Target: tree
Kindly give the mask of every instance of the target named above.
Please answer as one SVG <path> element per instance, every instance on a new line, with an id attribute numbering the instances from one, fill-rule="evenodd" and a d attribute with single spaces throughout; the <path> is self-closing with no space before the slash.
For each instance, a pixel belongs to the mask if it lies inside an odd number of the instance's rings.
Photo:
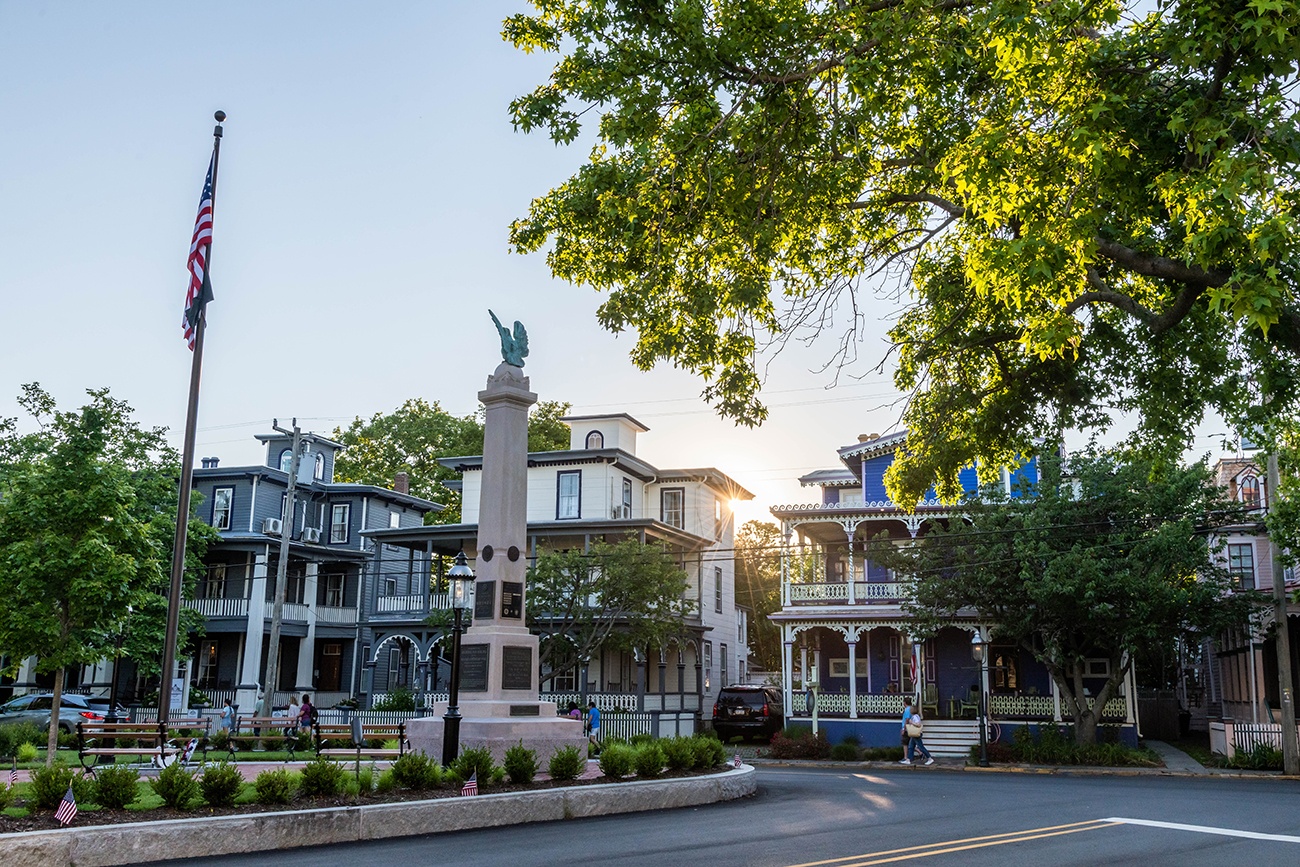
<path id="1" fill-rule="evenodd" d="M 765 671 L 780 671 L 782 663 L 782 651 L 780 631 L 768 616 L 781 609 L 780 571 L 781 529 L 771 522 L 751 520 L 744 523 L 735 537 L 735 591 L 737 604 L 749 609 L 747 640 L 752 657 Z"/>
<path id="2" fill-rule="evenodd" d="M 694 603 L 683 598 L 688 585 L 686 573 L 664 546 L 631 539 L 612 543 L 594 542 L 588 551 L 544 551 L 527 574 L 529 628 L 540 636 L 539 664 L 558 675 L 576 668 L 601 647 L 642 648 L 662 645 L 685 632 L 685 618 L 694 611 Z"/>
<path id="3" fill-rule="evenodd" d="M 1227 570 L 1215 560 L 1207 542 L 1208 531 L 1238 514 L 1235 506 L 1224 499 L 1204 464 L 1185 469 L 1118 451 L 1088 450 L 1068 460 L 1044 459 L 1041 485 L 1013 498 L 993 493 L 978 496 L 943 527 L 930 523 L 916 545 L 878 552 L 883 563 L 915 578 L 914 597 L 907 607 L 923 631 L 933 631 L 963 608 L 992 624 L 996 639 L 1017 644 L 1043 663 L 1052 677 L 1080 744 L 1094 742 L 1102 711 L 1126 677 L 1136 655 L 1171 646 L 1180 637 L 1194 641 L 1245 622 L 1260 603 L 1255 594 L 1233 594 Z M 1110 673 L 1090 706 L 1083 696 L 1085 659 L 1106 658 Z"/>
<path id="4" fill-rule="evenodd" d="M 35 433 L 19 434 L 16 418 L 0 421 L 0 607 L 9 614 L 0 621 L 0 653 L 16 662 L 35 655 L 37 671 L 54 673 L 52 722 L 58 718 L 66 666 L 91 663 L 110 655 L 119 636 L 129 639 L 123 649 L 142 662 L 160 653 L 166 616 L 167 569 L 177 501 L 178 459 L 164 439 L 165 429 L 142 429 L 131 418 L 131 408 L 102 390 L 89 390 L 90 402 L 74 413 L 58 411 L 52 398 L 36 384 L 25 385 L 19 403 L 39 425 Z M 200 556 L 209 535 L 197 526 L 192 532 L 191 564 Z M 48 761 L 56 756 L 58 726 L 50 725 Z"/>
<path id="5" fill-rule="evenodd" d="M 336 428 L 331 436 L 346 447 L 336 458 L 335 478 L 340 481 L 390 487 L 398 471 L 408 473 L 410 494 L 446 505 L 442 511 L 426 514 L 426 522 L 432 525 L 461 522 L 461 493 L 444 486 L 444 482 L 457 477 L 457 472 L 438 463 L 441 457 L 480 455 L 484 449 L 482 414 L 460 417 L 447 412 L 437 403 L 417 398 L 408 400 L 391 414 L 376 413 L 367 422 L 357 417 L 346 429 Z M 559 419 L 569 411 L 570 404 L 543 400 L 533 408 L 529 418 L 529 449 L 535 451 L 567 449 L 569 445 L 568 429 Z"/>
<path id="6" fill-rule="evenodd" d="M 1063 429 L 1106 425 L 1116 411 L 1134 414 L 1146 453 L 1177 454 L 1208 407 L 1236 422 L 1261 403 L 1246 381 L 1293 409 L 1300 339 L 1299 131 L 1294 93 L 1300 46 L 1300 0 L 1160 0 L 1154 13 L 1140 0 L 877 0 L 873 2 L 549 0 L 505 21 L 504 36 L 521 49 L 561 54 L 548 81 L 512 103 L 513 124 L 566 144 L 578 138 L 583 118 L 599 118 L 590 159 L 568 180 L 536 200 L 510 231 L 517 252 L 547 251 L 552 274 L 608 293 L 597 315 L 607 330 L 638 332 L 631 359 L 644 370 L 663 359 L 699 374 L 720 414 L 750 425 L 763 421 L 758 356 L 793 339 L 840 328 L 831 363 L 853 362 L 862 327 L 886 299 L 911 299 L 890 333 L 910 436 L 886 479 L 895 502 L 916 502 L 932 483 L 946 500 L 960 496 L 956 471 L 972 462 L 993 475 Z"/>

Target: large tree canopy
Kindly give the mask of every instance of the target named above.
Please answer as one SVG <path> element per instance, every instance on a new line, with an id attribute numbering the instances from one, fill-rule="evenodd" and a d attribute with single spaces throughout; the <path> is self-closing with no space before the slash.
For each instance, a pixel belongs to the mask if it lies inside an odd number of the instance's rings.
<path id="1" fill-rule="evenodd" d="M 638 332 L 631 359 L 645 369 L 664 359 L 698 373 L 720 413 L 751 425 L 762 421 L 758 354 L 802 333 L 843 327 L 834 354 L 842 363 L 853 357 L 862 323 L 881 314 L 867 286 L 908 300 L 891 333 L 911 436 L 887 480 L 897 502 L 915 502 L 932 483 L 946 499 L 960 495 L 955 471 L 973 460 L 993 474 L 1058 430 L 1106 424 L 1115 412 L 1134 412 L 1149 449 L 1179 450 L 1208 407 L 1242 419 L 1258 387 L 1288 410 L 1300 341 L 1296 86 L 1300 44 L 1300 0 L 1163 0 L 1152 13 L 1146 0 L 661 0 L 534 0 L 535 13 L 508 18 L 503 34 L 518 47 L 561 54 L 549 80 L 511 105 L 514 125 L 571 143 L 588 116 L 599 120 L 590 160 L 512 226 L 512 244 L 521 252 L 544 247 L 554 275 L 608 292 L 598 317 L 609 330 Z"/>
<path id="2" fill-rule="evenodd" d="M 780 528 L 772 522 L 752 520 L 746 522 L 739 528 L 735 538 L 735 603 L 748 609 L 746 642 L 756 666 L 768 671 L 781 671 L 781 637 L 779 628 L 769 619 L 770 615 L 781 609 L 781 575 L 780 564 L 782 537 Z"/>
<path id="3" fill-rule="evenodd" d="M 1185 469 L 1115 451 L 1087 451 L 1064 463 L 1056 458 L 1044 458 L 1042 484 L 1013 499 L 998 491 L 971 502 L 944 527 L 931 524 L 915 545 L 879 550 L 877 556 L 900 573 L 915 576 L 914 599 L 908 606 L 923 631 L 941 627 L 957 612 L 972 609 L 992 626 L 997 639 L 1019 645 L 1045 665 L 1061 695 L 1063 710 L 1074 720 L 1077 740 L 1091 743 L 1105 702 L 1115 696 L 1136 657 L 1147 658 L 1183 639 L 1194 642 L 1227 627 L 1240 627 L 1262 599 L 1255 593 L 1234 594 L 1222 558 L 1208 547 L 1209 530 L 1240 514 L 1240 505 L 1226 501 L 1203 464 Z M 1085 659 L 1107 659 L 1109 675 L 1091 704 L 1084 698 Z"/>
<path id="4" fill-rule="evenodd" d="M 356 417 L 346 429 L 336 428 L 332 436 L 346 447 L 336 458 L 335 480 L 389 487 L 398 471 L 408 473 L 410 494 L 446 505 L 445 509 L 426 516 L 426 523 L 457 523 L 461 521 L 460 493 L 446 487 L 441 483 L 457 477 L 457 472 L 438 463 L 439 458 L 482 454 L 484 431 L 481 415 L 454 416 L 439 405 L 417 398 L 408 400 L 390 414 L 375 413 L 368 421 Z M 570 404 L 556 401 L 541 401 L 529 413 L 529 451 L 555 451 L 569 448 L 569 427 L 559 420 L 570 410 Z"/>

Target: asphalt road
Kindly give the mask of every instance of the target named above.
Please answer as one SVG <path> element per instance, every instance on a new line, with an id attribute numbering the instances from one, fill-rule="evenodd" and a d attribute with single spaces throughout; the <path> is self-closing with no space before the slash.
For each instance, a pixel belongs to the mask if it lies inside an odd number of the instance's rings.
<path id="1" fill-rule="evenodd" d="M 767 766 L 759 769 L 760 790 L 754 798 L 698 808 L 635 814 L 386 841 L 181 862 L 193 865 L 347 865 L 458 865 L 462 867 L 526 867 L 530 865 L 709 865 L 758 865 L 776 867 L 862 867 L 918 861 L 932 867 L 947 865 L 1039 865 L 1160 864 L 1195 865 L 1300 865 L 1300 782 L 1267 779 L 986 774 L 915 768 L 872 772 Z"/>

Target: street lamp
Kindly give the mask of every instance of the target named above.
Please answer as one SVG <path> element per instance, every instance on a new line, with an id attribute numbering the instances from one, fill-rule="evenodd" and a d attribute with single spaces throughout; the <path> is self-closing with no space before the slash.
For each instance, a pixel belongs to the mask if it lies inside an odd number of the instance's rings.
<path id="1" fill-rule="evenodd" d="M 461 718 L 458 706 L 458 693 L 460 673 L 460 637 L 463 630 L 462 622 L 463 612 L 473 606 L 475 575 L 469 567 L 463 551 L 457 554 L 454 564 L 447 575 L 453 612 L 452 643 L 452 654 L 449 689 L 449 702 L 444 718 L 443 749 L 442 765 L 450 766 L 458 757 L 459 735 Z"/>
<path id="2" fill-rule="evenodd" d="M 987 755 L 987 722 L 986 715 L 987 711 L 984 684 L 986 680 L 985 674 L 988 655 L 988 643 L 984 638 L 980 629 L 976 628 L 971 641 L 971 650 L 973 658 L 979 665 L 980 678 L 979 687 L 979 703 L 978 707 L 980 746 L 979 767 L 989 767 Z"/>

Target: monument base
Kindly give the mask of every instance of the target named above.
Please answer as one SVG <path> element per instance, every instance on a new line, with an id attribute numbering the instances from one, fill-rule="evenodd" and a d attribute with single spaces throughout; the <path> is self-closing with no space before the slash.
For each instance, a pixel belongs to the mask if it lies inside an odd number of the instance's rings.
<path id="1" fill-rule="evenodd" d="M 525 747 L 536 751 L 540 769 L 544 770 L 553 754 L 564 747 L 575 746 L 585 759 L 588 740 L 584 734 L 581 720 L 557 716 L 555 702 L 533 701 L 478 700 L 462 701 L 458 707 L 462 716 L 460 727 L 460 743 L 462 751 L 467 748 L 488 748 L 498 765 L 502 763 L 507 749 L 522 742 Z M 440 762 L 443 753 L 445 702 L 433 706 L 431 716 L 409 720 L 406 725 L 407 738 L 413 751 L 421 751 Z"/>

